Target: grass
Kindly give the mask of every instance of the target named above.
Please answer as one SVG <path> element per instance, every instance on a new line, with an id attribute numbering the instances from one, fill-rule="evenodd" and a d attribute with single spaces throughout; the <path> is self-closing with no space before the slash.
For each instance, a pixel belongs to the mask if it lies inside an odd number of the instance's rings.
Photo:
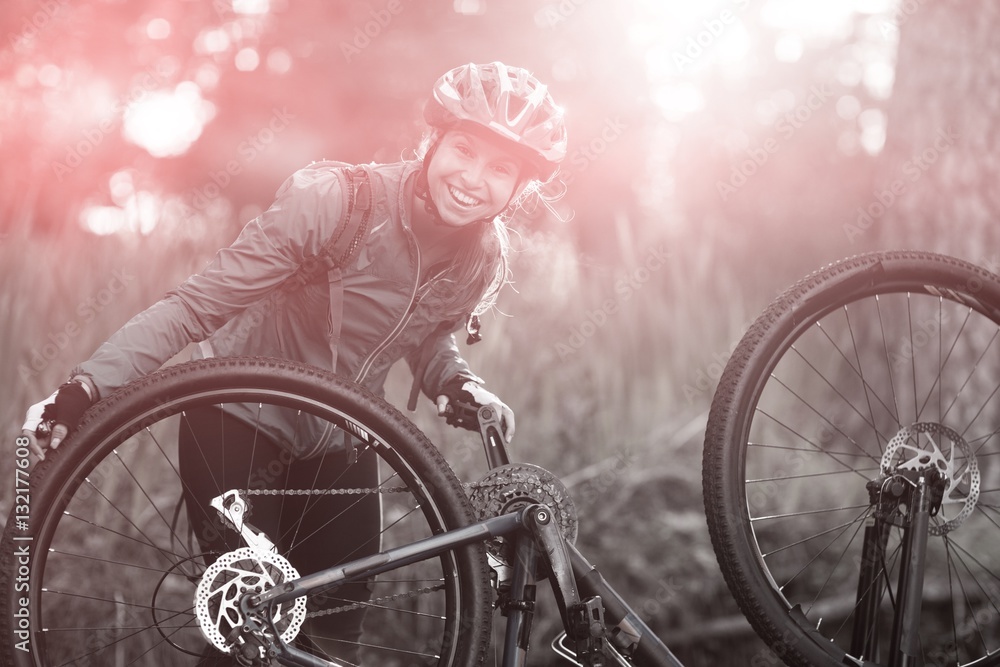
<path id="1" fill-rule="evenodd" d="M 569 481 L 581 515 L 579 545 L 654 629 L 678 640 L 675 651 L 686 665 L 718 664 L 724 653 L 727 664 L 745 664 L 764 650 L 742 622 L 733 623 L 740 641 L 736 648 L 702 640 L 685 644 L 683 630 L 738 614 L 716 567 L 703 517 L 700 483 L 701 442 L 714 384 L 726 358 L 747 325 L 777 290 L 834 256 L 817 261 L 807 253 L 792 257 L 776 249 L 738 247 L 650 226 L 646 237 L 632 239 L 633 261 L 610 265 L 585 260 L 566 240 L 541 235 L 524 239 L 514 261 L 516 292 L 508 289 L 499 306 L 504 313 L 484 318 L 484 341 L 465 350 L 471 365 L 518 414 L 514 458 L 544 466 Z M 18 434 L 26 407 L 53 392 L 74 365 L 87 356 L 118 327 L 199 268 L 235 233 L 221 228 L 196 237 L 174 228 L 138 238 L 98 238 L 71 231 L 55 240 L 17 228 L 0 243 L 0 303 L 9 321 L 0 334 L 0 377 L 8 391 L 0 409 L 3 436 L 8 443 Z M 425 399 L 414 417 L 467 481 L 485 472 L 475 436 L 444 426 Z M 409 372 L 400 364 L 391 374 L 386 395 L 395 405 L 404 405 L 409 387 Z M 544 606 L 537 638 L 548 636 L 554 617 L 552 605 Z M 12 504 L 13 484 L 0 487 L 0 513 L 6 516 Z M 12 478 L 12 457 L 0 459 L 0 474 Z"/>

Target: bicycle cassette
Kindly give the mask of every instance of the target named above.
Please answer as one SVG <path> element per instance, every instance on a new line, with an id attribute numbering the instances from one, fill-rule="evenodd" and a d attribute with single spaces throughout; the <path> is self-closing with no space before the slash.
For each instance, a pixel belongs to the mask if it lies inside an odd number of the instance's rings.
<path id="1" fill-rule="evenodd" d="M 264 591 L 299 577 L 294 567 L 282 556 L 274 552 L 262 552 L 249 547 L 245 547 L 223 554 L 207 568 L 198 585 L 195 595 L 195 611 L 201 630 L 210 643 L 223 653 L 231 653 L 238 644 L 238 639 L 244 620 L 239 604 L 242 597 L 248 593 Z M 305 618 L 306 612 L 305 597 L 300 597 L 291 602 L 279 605 L 270 620 L 284 642 L 291 642 L 297 634 Z"/>
<path id="2" fill-rule="evenodd" d="M 558 477 L 543 468 L 530 464 L 518 463 L 500 466 L 491 470 L 482 480 L 472 485 L 470 499 L 479 520 L 485 519 L 515 511 L 532 504 L 544 504 L 552 511 L 567 543 L 575 543 L 578 530 L 578 515 L 568 490 Z"/>

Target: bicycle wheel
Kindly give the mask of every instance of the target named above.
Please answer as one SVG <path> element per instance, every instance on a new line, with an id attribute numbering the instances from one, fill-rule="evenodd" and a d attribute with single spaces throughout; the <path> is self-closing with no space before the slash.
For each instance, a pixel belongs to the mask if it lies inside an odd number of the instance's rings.
<path id="1" fill-rule="evenodd" d="M 277 360 L 233 358 L 204 360 L 167 368 L 130 384 L 90 409 L 79 429 L 31 473 L 29 526 L 8 522 L 3 538 L 2 571 L 14 574 L 3 581 L 4 664 L 34 667 L 64 665 L 197 665 L 227 658 L 208 644 L 205 633 L 223 640 L 235 623 L 219 610 L 224 603 L 209 597 L 211 624 L 203 634 L 195 612 L 195 591 L 207 567 L 214 573 L 208 589 L 222 594 L 233 578 L 250 585 L 269 578 L 276 584 L 292 576 L 279 560 L 255 563 L 234 550 L 245 546 L 216 519 L 196 525 L 177 505 L 189 481 L 178 467 L 178 434 L 188 428 L 193 412 L 247 406 L 257 415 L 277 410 L 306 426 L 333 425 L 353 435 L 354 458 L 337 451 L 343 470 L 374 460 L 379 476 L 371 488 L 340 488 L 338 493 L 270 496 L 248 495 L 249 501 L 279 500 L 279 511 L 287 511 L 297 499 L 300 517 L 314 516 L 322 498 L 336 495 L 342 506 L 339 516 L 321 518 L 318 525 L 346 531 L 361 516 L 353 508 L 376 496 L 381 504 L 381 528 L 374 531 L 382 548 L 391 548 L 473 522 L 473 512 L 461 485 L 435 447 L 398 411 L 369 393 L 314 368 Z M 360 599 L 344 599 L 338 588 L 309 597 L 294 645 L 344 662 L 342 651 L 369 665 L 467 665 L 480 663 L 488 641 L 491 598 L 484 547 L 476 545 L 395 570 L 365 583 L 370 592 Z M 260 489 L 262 479 L 281 477 L 291 457 L 254 460 L 249 478 L 220 480 L 218 489 Z M 356 613 L 364 608 L 364 633 L 354 645 L 339 646 L 325 632 L 338 614 Z M 309 536 L 293 516 L 294 531 L 267 537 L 292 558 Z M 229 546 L 222 552 L 206 553 L 200 538 L 215 530 Z M 200 444 L 207 448 L 223 446 L 225 431 Z M 239 425 L 253 433 L 262 424 L 243 421 Z M 322 469 L 323 456 L 305 461 Z M 335 550 L 336 539 L 319 546 Z"/>
<path id="2" fill-rule="evenodd" d="M 888 497 L 868 484 L 881 476 L 934 467 L 939 508 L 930 523 L 919 628 L 920 665 L 1000 665 L 1000 525 L 997 504 L 1000 488 L 1000 285 L 995 275 L 957 259 L 922 252 L 884 252 L 850 258 L 810 275 L 779 297 L 748 330 L 722 374 L 709 417 L 703 464 L 705 504 L 713 544 L 728 586 L 754 628 L 784 662 L 797 665 L 887 664 L 897 602 L 903 522 L 881 503 Z M 864 552 L 865 528 L 877 523 L 883 526 L 883 550 Z M 866 565 L 872 577 L 860 579 Z"/>

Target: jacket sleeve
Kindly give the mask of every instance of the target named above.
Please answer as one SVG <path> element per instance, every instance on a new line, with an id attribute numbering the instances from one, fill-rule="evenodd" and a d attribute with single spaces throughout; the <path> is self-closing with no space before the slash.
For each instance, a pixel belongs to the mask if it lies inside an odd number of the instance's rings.
<path id="1" fill-rule="evenodd" d="M 130 381 L 155 370 L 190 343 L 202 341 L 232 318 L 266 295 L 292 274 L 306 257 L 316 254 L 342 218 L 344 203 L 342 182 L 334 170 L 309 167 L 293 174 L 279 190 L 274 204 L 261 216 L 247 224 L 233 244 L 219 251 L 203 271 L 192 276 L 154 305 L 132 318 L 89 358 L 72 371 L 72 376 L 83 376 L 103 396 Z"/>
<path id="2" fill-rule="evenodd" d="M 422 346 L 406 358 L 414 378 L 407 409 L 415 410 L 418 388 L 422 390 L 425 395 L 434 400 L 445 383 L 457 376 L 483 384 L 484 380 L 472 372 L 467 362 L 461 357 L 454 334 L 449 332 L 447 327 L 440 327 L 427 338 Z"/>

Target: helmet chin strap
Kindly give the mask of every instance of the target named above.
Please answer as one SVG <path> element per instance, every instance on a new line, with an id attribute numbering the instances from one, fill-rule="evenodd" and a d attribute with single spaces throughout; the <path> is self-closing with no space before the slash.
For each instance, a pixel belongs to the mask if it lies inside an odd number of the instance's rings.
<path id="1" fill-rule="evenodd" d="M 447 226 L 441 217 L 436 205 L 430 195 L 427 178 L 426 167 L 427 166 L 423 166 L 418 174 L 414 187 L 414 191 L 417 197 L 424 202 L 424 211 L 429 215 L 432 222 L 435 226 Z M 426 165 L 426 157 L 424 164 Z"/>
<path id="2" fill-rule="evenodd" d="M 416 196 L 424 202 L 424 210 L 430 216 L 432 223 L 436 226 L 447 226 L 441 217 L 437 207 L 432 198 L 429 191 L 428 173 L 428 166 L 438 147 L 439 142 L 435 142 L 427 152 L 423 159 L 421 168 L 417 176 L 414 188 Z"/>

